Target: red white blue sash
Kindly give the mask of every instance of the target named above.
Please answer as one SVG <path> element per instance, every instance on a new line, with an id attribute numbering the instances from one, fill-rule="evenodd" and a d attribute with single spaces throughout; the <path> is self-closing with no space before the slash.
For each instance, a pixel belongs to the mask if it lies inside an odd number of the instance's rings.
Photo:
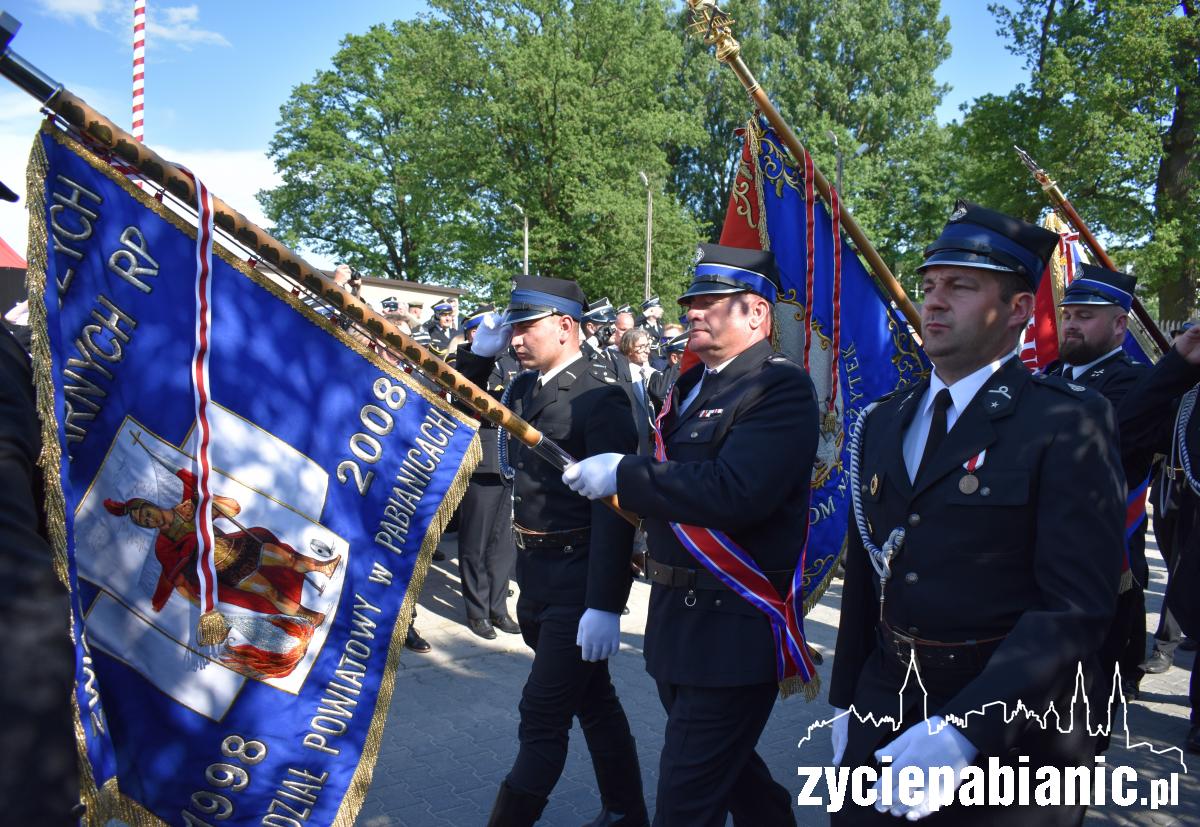
<path id="1" fill-rule="evenodd" d="M 807 527 L 786 599 L 782 599 L 771 582 L 751 556 L 726 534 L 717 530 L 672 522 L 670 526 L 683 547 L 710 572 L 733 591 L 765 615 L 770 623 L 776 644 L 776 664 L 781 696 L 785 697 L 805 688 L 807 696 L 817 688 L 815 667 L 809 656 L 803 630 L 803 592 L 802 583 L 808 534 Z M 672 408 L 674 393 L 668 393 L 654 427 L 655 457 L 660 463 L 667 460 L 661 423 Z"/>

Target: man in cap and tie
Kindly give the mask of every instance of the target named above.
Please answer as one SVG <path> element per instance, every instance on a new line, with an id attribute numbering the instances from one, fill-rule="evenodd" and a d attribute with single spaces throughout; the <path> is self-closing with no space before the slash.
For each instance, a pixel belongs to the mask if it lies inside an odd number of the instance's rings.
<path id="1" fill-rule="evenodd" d="M 485 639 L 496 639 L 496 629 L 511 634 L 520 633 L 519 625 L 509 615 L 507 604 L 509 581 L 515 562 L 515 549 L 512 536 L 512 482 L 501 473 L 498 448 L 499 428 L 484 418 L 478 427 L 483 457 L 474 470 L 459 509 L 458 546 L 462 588 L 468 627 L 473 633 Z M 520 371 L 520 365 L 507 351 L 498 355 L 486 380 L 486 390 L 500 397 Z M 476 307 L 463 324 L 463 333 L 469 346 L 484 318 L 496 310 L 493 304 L 483 304 Z M 458 352 L 454 351 L 448 361 L 456 365 Z"/>
<path id="2" fill-rule="evenodd" d="M 1123 349 L 1136 280 L 1134 276 L 1083 263 L 1078 277 L 1068 286 L 1060 303 L 1060 361 L 1048 367 L 1047 373 L 1057 373 L 1076 384 L 1088 387 L 1103 395 L 1115 408 L 1149 368 L 1133 361 Z M 1119 439 L 1127 490 L 1126 534 L 1127 558 L 1123 570 L 1114 622 L 1100 652 L 1102 673 L 1111 684 L 1115 664 L 1120 664 L 1121 688 L 1128 699 L 1136 698 L 1146 656 L 1146 622 L 1143 590 L 1149 575 L 1144 546 L 1147 520 L 1145 506 L 1154 452 L 1127 439 Z M 1161 655 L 1152 667 L 1161 673 L 1170 665 Z"/>
<path id="3" fill-rule="evenodd" d="M 636 324 L 650 333 L 653 341 L 657 342 L 662 334 L 661 318 L 664 313 L 659 296 L 652 296 L 641 304 L 641 316 Z"/>
<path id="4" fill-rule="evenodd" d="M 536 822 L 564 767 L 572 719 L 578 717 L 591 755 L 601 797 L 602 813 L 592 824 L 638 827 L 647 823 L 639 763 L 628 721 L 611 681 L 607 660 L 619 649 L 619 620 L 632 584 L 631 561 L 634 527 L 604 505 L 580 498 L 563 483 L 560 472 L 523 443 L 509 439 L 509 454 L 514 472 L 514 526 L 517 549 L 518 622 L 525 641 L 535 652 L 520 704 L 519 752 L 497 796 L 489 826 L 515 827 Z M 580 351 L 579 326 L 586 300 L 577 283 L 568 280 L 518 276 L 504 317 L 484 316 L 469 346 L 459 347 L 458 370 L 478 384 L 486 383 L 496 356 L 511 346 L 525 372 L 514 380 L 505 399 L 510 407 L 573 457 L 636 450 L 637 436 L 628 397 L 603 362 L 587 360 Z"/>
<path id="5" fill-rule="evenodd" d="M 602 335 L 604 328 L 615 323 L 616 319 L 616 312 L 607 296 L 602 298 L 589 305 L 582 318 L 582 327 L 583 338 L 581 349 L 587 359 L 592 360 L 599 358 L 607 358 L 606 345 L 612 334 Z"/>
<path id="6" fill-rule="evenodd" d="M 562 478 L 589 498 L 617 494 L 623 506 L 643 516 L 649 549 L 645 572 L 653 584 L 646 627 L 645 659 L 668 717 L 660 765 L 655 824 L 684 827 L 718 827 L 732 813 L 735 823 L 766 827 L 795 824 L 790 793 L 774 780 L 755 748 L 781 689 L 796 689 L 794 673 L 779 671 L 794 630 L 768 610 L 786 600 L 800 612 L 792 586 L 807 535 L 811 471 L 816 453 L 818 417 L 813 384 L 804 370 L 772 349 L 769 335 L 780 278 L 771 252 L 702 244 L 691 285 L 681 299 L 691 327 L 690 347 L 701 362 L 680 376 L 660 418 L 655 457 L 603 453 L 569 467 Z M 723 543 L 747 569 L 732 574 L 729 558 L 710 567 L 712 543 Z"/>
<path id="7" fill-rule="evenodd" d="M 450 343 L 458 332 L 455 328 L 455 312 L 454 305 L 448 300 L 443 300 L 433 305 L 433 318 L 424 325 L 429 337 L 428 347 L 437 355 L 444 358 L 448 351 Z"/>
<path id="8" fill-rule="evenodd" d="M 840 623 L 828 697 L 838 714 L 833 727 L 834 763 L 879 774 L 885 765 L 894 779 L 910 767 L 922 774 L 916 804 L 901 803 L 891 784 L 875 786 L 875 807 L 847 803 L 832 819 L 834 824 L 895 824 L 897 815 L 944 824 L 1079 824 L 1083 806 L 966 806 L 955 797 L 966 767 L 1028 760 L 1029 767 L 1091 765 L 1096 745 L 1077 704 L 1069 721 L 1078 670 L 1104 684 L 1095 655 L 1112 621 L 1123 555 L 1124 484 L 1111 407 L 1101 396 L 1059 377 L 1031 375 L 1018 357 L 1018 342 L 1033 309 L 1034 291 L 1059 237 L 1052 231 L 961 201 L 939 238 L 924 251 L 922 337 L 934 371 L 915 386 L 888 395 L 864 412 L 855 433 L 853 496 Z M 1017 712 L 1018 703 L 1044 717 L 1052 702 L 1065 720 L 1045 727 Z M 931 769 L 949 767 L 948 784 L 933 784 Z"/>

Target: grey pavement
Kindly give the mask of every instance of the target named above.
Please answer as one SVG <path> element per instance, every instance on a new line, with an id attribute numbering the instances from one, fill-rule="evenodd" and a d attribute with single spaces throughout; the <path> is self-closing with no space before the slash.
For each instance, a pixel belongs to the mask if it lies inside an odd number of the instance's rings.
<path id="1" fill-rule="evenodd" d="M 404 652 L 383 742 L 368 795 L 356 823 L 360 827 L 469 827 L 485 825 L 497 789 L 517 753 L 517 704 L 532 656 L 518 635 L 499 634 L 496 641 L 484 641 L 465 629 L 454 535 L 448 535 L 441 546 L 448 559 L 432 565 L 419 600 L 417 627 L 434 649 L 427 655 Z M 637 741 L 647 804 L 653 810 L 665 716 L 641 657 L 649 585 L 636 581 L 629 602 L 630 614 L 622 619 L 622 648 L 609 664 Z M 1188 756 L 1191 775 L 1183 770 L 1179 751 L 1156 754 L 1144 746 L 1127 749 L 1118 705 L 1113 743 L 1106 756 L 1108 768 L 1124 765 L 1137 769 L 1140 785 L 1178 773 L 1179 805 L 1152 812 L 1146 805 L 1092 807 L 1086 825 L 1200 825 L 1200 756 Z M 795 768 L 824 766 L 831 756 L 827 729 L 818 729 L 803 743 L 811 722 L 830 717 L 824 691 L 813 703 L 796 696 L 777 704 L 759 744 L 759 751 L 779 782 L 797 796 L 803 786 Z M 1188 730 L 1188 685 L 1194 654 L 1177 652 L 1174 669 L 1143 679 L 1140 699 L 1128 705 L 1128 727 L 1131 742 L 1145 742 L 1160 751 L 1180 746 Z M 539 823 L 548 827 L 578 827 L 597 815 L 600 807 L 596 784 L 579 726 L 572 729 L 567 766 Z M 819 675 L 828 680 L 840 608 L 841 581 L 837 579 L 805 621 L 809 641 L 826 656 Z M 1147 540 L 1153 578 L 1147 594 L 1148 630 L 1155 630 L 1165 584 L 1165 567 L 1150 536 Z M 829 820 L 823 809 L 796 808 L 798 825 L 825 825 Z"/>

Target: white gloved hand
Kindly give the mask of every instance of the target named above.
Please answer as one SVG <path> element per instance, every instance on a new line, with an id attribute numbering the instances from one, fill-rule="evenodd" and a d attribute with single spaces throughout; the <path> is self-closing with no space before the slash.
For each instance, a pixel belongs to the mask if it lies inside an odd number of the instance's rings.
<path id="1" fill-rule="evenodd" d="M 846 748 L 848 740 L 849 714 L 847 710 L 834 707 L 833 712 L 835 717 L 831 725 L 831 743 L 833 752 L 831 764 L 836 767 L 840 764 Z"/>
<path id="2" fill-rule="evenodd" d="M 600 661 L 608 658 L 618 652 L 620 641 L 620 614 L 590 608 L 585 610 L 579 621 L 576 644 L 582 648 L 582 658 L 586 661 Z"/>
<path id="3" fill-rule="evenodd" d="M 928 815 L 953 802 L 962 772 L 975 758 L 979 750 L 952 725 L 940 716 L 934 716 L 927 721 L 922 721 L 912 726 L 893 741 L 875 752 L 878 762 L 886 755 L 892 756 L 892 775 L 895 780 L 906 766 L 918 767 L 924 775 L 925 784 L 923 790 L 918 791 L 919 801 L 914 805 L 902 803 L 895 794 L 899 785 L 893 785 L 894 799 L 890 807 L 884 806 L 881 799 L 881 781 L 876 783 L 876 810 L 915 821 Z M 953 774 L 950 784 L 946 787 L 940 783 L 931 788 L 932 768 L 948 767 Z"/>
<path id="4" fill-rule="evenodd" d="M 567 467 L 562 476 L 563 483 L 576 492 L 590 499 L 603 498 L 617 494 L 617 468 L 624 455 L 616 453 L 603 453 L 582 460 Z"/>
<path id="5" fill-rule="evenodd" d="M 512 333 L 512 327 L 502 323 L 503 314 L 493 311 L 485 315 L 478 326 L 471 344 L 471 352 L 479 356 L 487 358 L 494 358 L 508 348 Z"/>

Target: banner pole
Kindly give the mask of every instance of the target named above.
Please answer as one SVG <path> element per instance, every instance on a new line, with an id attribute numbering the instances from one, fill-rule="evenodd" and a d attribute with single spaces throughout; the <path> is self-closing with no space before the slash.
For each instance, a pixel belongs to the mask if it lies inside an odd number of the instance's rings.
<path id="1" fill-rule="evenodd" d="M 707 44 L 716 46 L 716 59 L 729 66 L 740 81 L 753 102 L 775 130 L 797 163 L 802 164 L 806 151 L 778 110 L 772 103 L 740 56 L 740 43 L 732 36 L 731 26 L 733 19 L 712 0 L 687 0 L 694 20 L 688 29 Z M 845 231 L 865 258 L 876 281 L 901 311 L 919 338 L 921 328 L 920 315 L 899 282 L 892 273 L 842 201 L 836 208 Z M 834 209 L 830 184 L 814 163 L 814 183 L 827 205 Z"/>
<path id="2" fill-rule="evenodd" d="M 514 413 L 361 300 L 344 289 L 213 193 L 214 224 L 249 250 L 359 325 L 484 419 L 502 428 L 556 467 L 563 468 L 573 459 L 532 425 Z M 140 176 L 160 186 L 185 204 L 196 203 L 193 178 L 91 106 L 12 51 L 9 45 L 20 24 L 8 14 L 0 12 L 0 74 L 42 102 L 44 108 L 137 171 Z M 639 517 L 620 508 L 615 495 L 603 501 L 633 525 L 639 525 Z"/>

